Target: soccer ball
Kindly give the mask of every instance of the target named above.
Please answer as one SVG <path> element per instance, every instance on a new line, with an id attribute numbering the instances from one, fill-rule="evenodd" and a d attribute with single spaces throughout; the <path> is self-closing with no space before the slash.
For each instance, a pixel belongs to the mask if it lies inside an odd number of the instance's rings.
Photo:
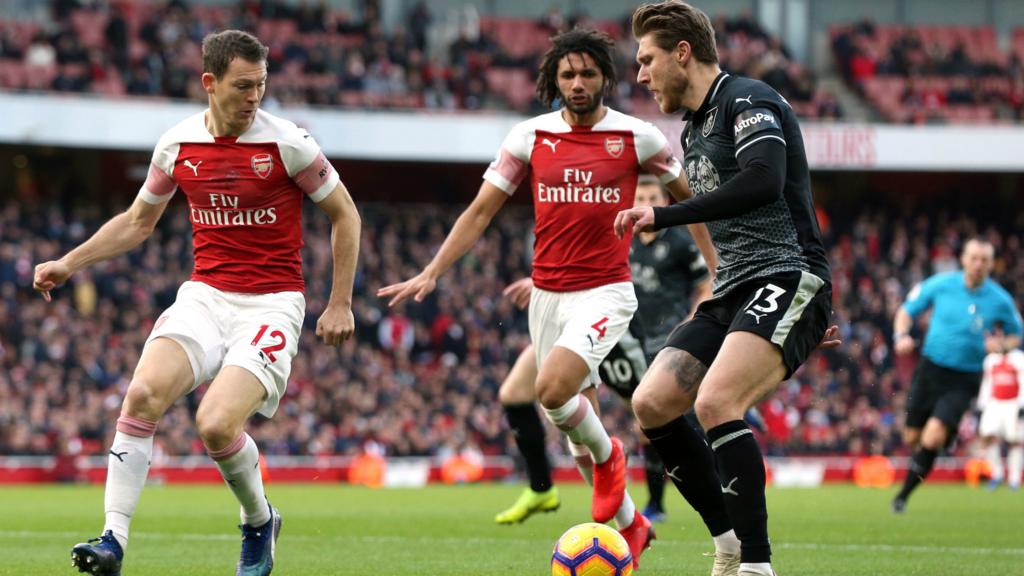
<path id="1" fill-rule="evenodd" d="M 566 531 L 556 543 L 552 554 L 551 567 L 553 576 L 631 576 L 633 572 L 632 556 L 627 542 L 617 531 L 607 525 L 595 523 L 585 523 L 574 526 Z"/>

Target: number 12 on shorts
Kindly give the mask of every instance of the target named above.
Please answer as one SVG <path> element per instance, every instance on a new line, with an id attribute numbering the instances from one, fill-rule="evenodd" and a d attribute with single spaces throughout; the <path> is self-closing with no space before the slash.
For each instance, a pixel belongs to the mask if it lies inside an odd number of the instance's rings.
<path id="1" fill-rule="evenodd" d="M 277 341 L 268 346 L 260 347 L 260 349 L 272 363 L 276 361 L 276 357 L 273 353 L 285 349 L 286 343 L 286 339 L 284 334 L 279 330 L 274 329 L 268 336 Z M 259 342 L 262 339 L 269 328 L 269 325 L 262 325 L 250 345 L 259 347 Z"/>

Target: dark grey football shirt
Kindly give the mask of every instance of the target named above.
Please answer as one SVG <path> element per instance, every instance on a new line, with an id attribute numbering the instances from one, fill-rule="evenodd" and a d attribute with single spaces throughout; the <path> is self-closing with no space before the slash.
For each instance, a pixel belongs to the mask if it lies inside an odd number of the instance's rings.
<path id="1" fill-rule="evenodd" d="M 705 262 L 698 248 L 684 227 L 672 227 L 660 231 L 654 241 L 645 245 L 638 234 L 633 237 L 630 249 L 630 259 L 633 282 L 638 302 L 637 316 L 640 320 L 645 339 L 645 347 L 647 352 L 660 350 L 667 336 L 679 322 L 689 315 L 692 296 L 696 286 L 707 278 L 709 273 Z"/>
<path id="2" fill-rule="evenodd" d="M 722 72 L 716 79 L 699 109 L 683 117 L 688 122 L 681 137 L 684 151 L 684 170 L 693 195 L 712 194 L 741 170 L 737 158 L 753 145 L 769 141 L 786 147 L 785 183 L 783 193 L 778 199 L 741 216 L 706 222 L 720 260 L 713 289 L 716 296 L 724 294 L 743 282 L 775 273 L 789 271 L 807 271 L 830 283 L 831 275 L 813 205 L 808 168 L 801 132 L 793 109 L 776 91 L 763 82 Z"/>

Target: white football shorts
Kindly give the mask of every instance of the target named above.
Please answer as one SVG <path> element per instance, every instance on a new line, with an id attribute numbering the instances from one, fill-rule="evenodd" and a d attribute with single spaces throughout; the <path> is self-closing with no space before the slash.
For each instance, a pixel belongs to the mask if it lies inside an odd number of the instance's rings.
<path id="1" fill-rule="evenodd" d="M 296 353 L 305 310 L 304 294 L 296 291 L 261 294 L 251 294 L 222 291 L 201 282 L 187 281 L 179 288 L 175 302 L 161 314 L 147 340 L 147 344 L 155 338 L 166 337 L 180 344 L 186 352 L 195 377 L 192 390 L 205 382 L 213 380 L 223 366 L 238 366 L 254 374 L 266 389 L 267 398 L 257 412 L 268 417 L 274 414 L 287 385 L 292 359 Z"/>
<path id="2" fill-rule="evenodd" d="M 532 290 L 529 308 L 529 330 L 539 368 L 554 346 L 567 348 L 582 358 L 592 373 L 580 384 L 580 390 L 601 382 L 597 371 L 600 364 L 626 331 L 638 305 L 632 282 L 620 282 L 584 290 L 569 292 L 554 292 L 536 288 Z"/>
<path id="3" fill-rule="evenodd" d="M 1024 441 L 1024 428 L 1019 417 L 1019 406 L 1017 400 L 1004 401 L 990 400 L 982 414 L 979 423 L 978 432 L 980 436 L 993 436 L 1013 443 Z"/>

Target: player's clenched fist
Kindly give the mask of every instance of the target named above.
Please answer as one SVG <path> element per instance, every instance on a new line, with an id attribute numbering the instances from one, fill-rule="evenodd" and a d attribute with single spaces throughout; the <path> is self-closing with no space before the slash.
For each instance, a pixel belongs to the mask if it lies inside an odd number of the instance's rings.
<path id="1" fill-rule="evenodd" d="M 634 235 L 644 231 L 650 231 L 654 223 L 654 212 L 652 207 L 646 206 L 640 206 L 621 211 L 616 216 L 614 224 L 614 231 L 617 237 L 622 238 L 630 229 Z"/>
<path id="2" fill-rule="evenodd" d="M 328 306 L 317 322 L 315 334 L 321 338 L 326 345 L 338 346 L 354 334 L 354 317 L 350 306 Z"/>
<path id="3" fill-rule="evenodd" d="M 49 261 L 37 265 L 35 269 L 33 288 L 41 293 L 47 302 L 52 301 L 49 292 L 56 287 L 64 283 L 70 276 L 72 272 L 67 265 L 60 261 Z"/>

